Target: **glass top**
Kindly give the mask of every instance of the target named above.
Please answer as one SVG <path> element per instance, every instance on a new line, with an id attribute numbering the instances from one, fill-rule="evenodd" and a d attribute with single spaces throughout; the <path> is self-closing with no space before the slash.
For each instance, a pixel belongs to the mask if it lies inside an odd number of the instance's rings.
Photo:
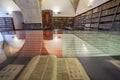
<path id="1" fill-rule="evenodd" d="M 86 57 L 103 56 L 119 56 L 120 54 L 120 32 L 102 31 L 66 31 L 62 31 L 57 29 L 55 30 L 39 30 L 21 31 L 15 31 L 1 32 L 0 35 L 0 46 L 1 54 L 4 53 L 5 53 L 5 55 L 9 57 L 9 56 L 26 57 L 32 57 L 38 55 L 55 55 L 58 57 Z"/>

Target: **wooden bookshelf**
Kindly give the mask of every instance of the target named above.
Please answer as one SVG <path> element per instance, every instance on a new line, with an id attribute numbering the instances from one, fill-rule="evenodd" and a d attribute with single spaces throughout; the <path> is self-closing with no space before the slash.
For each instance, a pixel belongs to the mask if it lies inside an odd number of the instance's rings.
<path id="1" fill-rule="evenodd" d="M 120 19 L 120 14 L 117 14 L 115 19 L 116 23 L 118 21 L 119 23 Z"/>
<path id="2" fill-rule="evenodd" d="M 44 28 L 41 28 L 41 23 L 23 23 L 23 29 L 26 30 L 39 30 Z"/>
<path id="3" fill-rule="evenodd" d="M 120 5 L 117 12 L 118 13 L 120 14 Z"/>
<path id="4" fill-rule="evenodd" d="M 105 3 L 90 10 L 81 14 L 76 16 L 74 19 L 74 27 L 77 27 L 86 29 L 86 27 L 89 27 L 89 30 L 113 30 L 111 29 L 115 30 L 117 29 L 113 29 L 117 27 L 118 30 L 118 27 L 116 26 L 120 25 L 120 0 L 112 0 L 110 1 L 109 1 Z"/>
<path id="5" fill-rule="evenodd" d="M 14 30 L 14 26 L 13 19 L 12 17 L 0 17 L 0 31 L 5 30 Z"/>
<path id="6" fill-rule="evenodd" d="M 52 20 L 52 24 L 53 28 L 60 28 L 69 27 L 73 27 L 73 17 L 53 17 Z"/>

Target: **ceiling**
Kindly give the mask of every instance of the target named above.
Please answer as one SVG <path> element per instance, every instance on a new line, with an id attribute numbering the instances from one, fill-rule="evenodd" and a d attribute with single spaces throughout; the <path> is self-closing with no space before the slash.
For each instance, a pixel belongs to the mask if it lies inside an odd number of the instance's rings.
<path id="1" fill-rule="evenodd" d="M 54 14 L 54 16 L 73 16 L 77 15 L 86 11 L 103 3 L 107 1 L 110 1 L 108 0 L 58 0 L 60 1 L 56 0 L 42 0 L 41 6 L 41 10 L 46 9 L 52 9 L 50 10 L 61 12 L 61 14 L 57 14 L 57 15 Z M 9 13 L 13 11 L 20 11 L 20 8 L 15 4 L 13 0 L 0 0 L 0 15 L 2 15 L 6 13 L 6 12 L 10 12 Z M 88 6 L 88 4 L 92 1 L 93 1 L 92 4 L 92 6 Z M 28 0 L 31 1 L 33 0 Z"/>

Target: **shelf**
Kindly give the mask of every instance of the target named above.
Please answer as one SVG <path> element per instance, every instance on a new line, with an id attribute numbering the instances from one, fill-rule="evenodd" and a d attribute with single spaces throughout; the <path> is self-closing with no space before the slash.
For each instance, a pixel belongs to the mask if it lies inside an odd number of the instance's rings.
<path id="1" fill-rule="evenodd" d="M 116 8 L 118 6 L 117 5 L 104 9 L 103 7 L 102 11 L 108 10 L 114 8 Z"/>
<path id="2" fill-rule="evenodd" d="M 120 20 L 115 20 L 115 22 L 120 22 Z"/>
<path id="3" fill-rule="evenodd" d="M 100 21 L 99 24 L 103 23 L 102 24 L 108 23 L 112 23 L 114 21 Z"/>
<path id="4" fill-rule="evenodd" d="M 13 23 L 13 21 L 11 17 L 0 17 L 0 27 L 1 31 L 3 28 L 7 30 L 7 29 L 11 29 L 12 30 L 14 26 Z"/>
<path id="5" fill-rule="evenodd" d="M 98 22 L 91 22 L 91 24 L 99 23 L 98 24 L 100 23 Z"/>
<path id="6" fill-rule="evenodd" d="M 94 8 L 96 9 L 93 9 L 93 13 L 94 13 L 98 12 L 98 8 Z"/>
<path id="7" fill-rule="evenodd" d="M 117 16 L 116 14 L 116 19 L 114 20 L 120 20 L 120 14 L 118 14 Z"/>
<path id="8" fill-rule="evenodd" d="M 100 22 L 106 22 L 113 21 L 114 17 L 114 15 L 111 16 L 101 17 Z"/>
<path id="9" fill-rule="evenodd" d="M 117 22 L 116 26 L 118 23 L 119 21 L 120 23 L 120 0 L 112 0 L 110 1 L 109 1 L 95 8 L 85 12 L 77 16 L 76 16 L 74 20 L 75 24 L 77 24 L 77 26 L 81 26 L 82 25 L 84 27 L 86 27 L 86 25 L 92 28 L 92 29 L 97 28 L 95 29 L 100 28 L 98 29 L 109 30 L 113 28 L 110 28 L 114 25 L 113 24 Z"/>
<path id="10" fill-rule="evenodd" d="M 92 18 L 92 22 L 99 22 L 99 18 Z"/>
<path id="11" fill-rule="evenodd" d="M 90 23 L 91 21 L 91 19 L 87 19 L 86 21 L 85 19 L 86 23 Z"/>
<path id="12" fill-rule="evenodd" d="M 106 15 L 102 16 L 101 14 L 101 18 L 102 17 L 112 16 L 116 14 L 108 14 L 110 15 Z"/>
<path id="13" fill-rule="evenodd" d="M 101 6 L 94 8 L 92 14 L 99 12 L 102 10 L 102 6 Z"/>
<path id="14" fill-rule="evenodd" d="M 113 8 L 117 6 L 119 4 L 115 2 L 117 1 L 115 0 L 113 0 L 109 2 L 105 4 L 104 4 L 102 9 L 104 10 Z"/>
<path id="15" fill-rule="evenodd" d="M 113 29 L 119 31 L 120 31 L 120 22 L 115 22 L 113 25 Z"/>
<path id="16" fill-rule="evenodd" d="M 53 17 L 52 20 L 52 25 L 53 27 L 62 28 L 66 26 L 71 26 L 72 28 L 73 24 L 73 20 L 79 20 L 79 18 L 74 19 L 73 17 Z M 77 23 L 76 22 L 76 24 L 77 24 Z"/>
<path id="17" fill-rule="evenodd" d="M 92 18 L 96 18 L 100 16 L 100 12 L 97 12 L 92 14 Z"/>
<path id="18" fill-rule="evenodd" d="M 120 5 L 119 8 L 118 7 L 117 13 L 120 13 Z"/>
<path id="19" fill-rule="evenodd" d="M 87 15 L 93 14 L 92 13 L 91 9 L 90 11 L 87 11 L 86 14 Z"/>
<path id="20" fill-rule="evenodd" d="M 117 8 L 113 8 L 111 9 L 102 11 L 102 12 L 101 16 L 105 16 L 114 15 L 116 11 Z"/>
<path id="21" fill-rule="evenodd" d="M 111 29 L 112 23 L 108 23 L 104 24 L 99 24 L 99 28 L 104 29 Z"/>
<path id="22" fill-rule="evenodd" d="M 88 19 L 92 17 L 92 14 L 88 15 L 86 15 L 86 19 Z"/>
<path id="23" fill-rule="evenodd" d="M 95 23 L 90 25 L 92 26 L 90 27 L 94 28 L 98 28 L 99 23 Z"/>

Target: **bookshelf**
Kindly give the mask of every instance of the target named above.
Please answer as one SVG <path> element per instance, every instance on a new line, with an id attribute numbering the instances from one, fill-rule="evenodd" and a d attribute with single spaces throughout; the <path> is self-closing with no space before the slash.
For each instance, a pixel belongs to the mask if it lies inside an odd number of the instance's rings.
<path id="1" fill-rule="evenodd" d="M 13 18 L 9 17 L 0 17 L 0 31 L 5 30 L 14 30 L 14 27 Z"/>
<path id="2" fill-rule="evenodd" d="M 53 17 L 52 20 L 52 25 L 54 28 L 58 28 L 71 27 L 73 26 L 73 17 Z"/>
<path id="3" fill-rule="evenodd" d="M 120 5 L 117 12 L 118 13 L 120 13 Z"/>
<path id="4" fill-rule="evenodd" d="M 120 14 L 117 14 L 116 17 L 115 21 L 116 19 L 116 21 L 120 21 Z"/>
<path id="5" fill-rule="evenodd" d="M 42 29 L 41 24 L 42 23 L 23 23 L 23 29 L 26 30 L 38 30 Z"/>
<path id="6" fill-rule="evenodd" d="M 120 0 L 112 0 L 110 1 L 109 1 L 105 3 L 90 10 L 81 14 L 77 15 L 74 19 L 74 27 L 75 27 L 83 28 L 85 31 L 86 27 L 89 27 L 89 30 L 115 30 L 117 29 L 120 28 L 118 25 L 120 25 Z M 115 29 L 113 28 L 117 28 Z"/>
<path id="7" fill-rule="evenodd" d="M 113 30 L 118 31 L 120 31 L 120 0 L 119 2 L 116 13 L 114 20 L 113 26 Z"/>

